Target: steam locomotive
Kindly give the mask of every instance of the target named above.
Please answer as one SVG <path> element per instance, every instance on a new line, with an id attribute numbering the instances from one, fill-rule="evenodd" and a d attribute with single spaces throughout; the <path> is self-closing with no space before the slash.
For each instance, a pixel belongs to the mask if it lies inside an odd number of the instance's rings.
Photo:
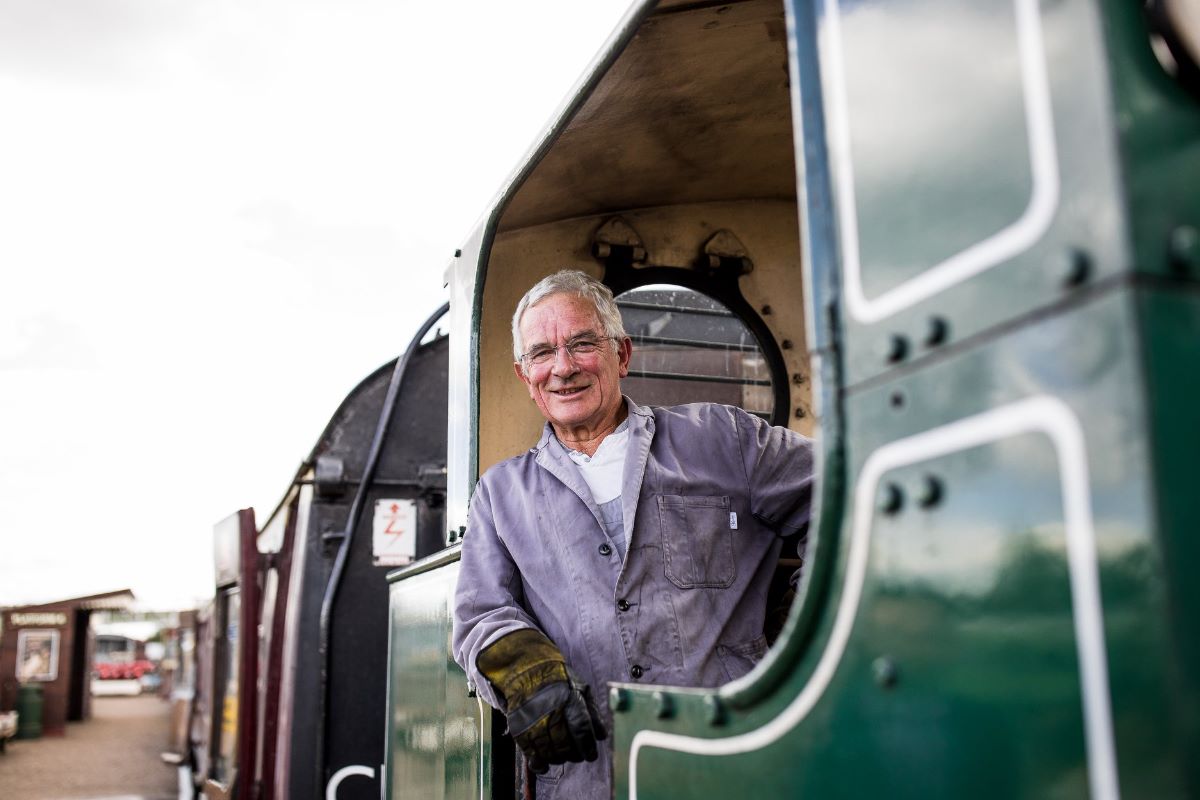
<path id="1" fill-rule="evenodd" d="M 1200 590 L 1187 573 L 1200 542 L 1191 468 L 1200 440 L 1193 409 L 1200 400 L 1200 21 L 1186 0 L 792 0 L 638 1 L 448 266 L 448 335 L 428 337 L 441 313 L 427 321 L 406 354 L 352 391 L 266 521 L 244 510 L 217 527 L 220 585 L 197 634 L 198 671 L 187 757 L 207 797 L 515 798 L 528 791 L 501 717 L 476 698 L 449 652 L 450 613 L 470 495 L 481 472 L 536 442 L 542 420 L 511 373 L 509 319 L 522 292 L 551 271 L 578 267 L 612 287 L 636 346 L 626 392 L 641 404 L 709 400 L 735 404 L 816 438 L 818 499 L 797 600 L 779 641 L 749 676 L 714 690 L 626 683 L 609 687 L 617 798 L 736 797 L 1200 797 Z M 801 565 L 792 551 L 779 572 Z"/>

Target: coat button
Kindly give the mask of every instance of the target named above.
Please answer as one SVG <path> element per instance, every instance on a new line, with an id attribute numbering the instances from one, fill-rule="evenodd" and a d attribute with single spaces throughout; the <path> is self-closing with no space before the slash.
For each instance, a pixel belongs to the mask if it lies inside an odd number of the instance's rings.
<path id="1" fill-rule="evenodd" d="M 618 609 L 623 612 L 629 610 L 630 604 L 626 599 L 622 598 L 623 599 L 618 600 L 617 605 Z"/>
<path id="2" fill-rule="evenodd" d="M 612 547 L 607 543 L 602 543 L 599 547 L 599 552 L 602 556 L 609 557 L 612 553 Z"/>
<path id="3" fill-rule="evenodd" d="M 644 670 L 642 666 L 634 664 L 631 669 L 631 676 L 636 680 L 641 678 L 644 674 Z"/>

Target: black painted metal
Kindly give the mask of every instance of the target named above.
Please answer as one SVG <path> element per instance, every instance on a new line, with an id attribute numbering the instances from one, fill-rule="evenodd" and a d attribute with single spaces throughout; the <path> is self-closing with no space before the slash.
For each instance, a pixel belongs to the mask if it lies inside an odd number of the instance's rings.
<path id="1" fill-rule="evenodd" d="M 331 651 L 335 608 L 350 558 L 361 569 L 372 568 L 371 545 L 354 547 L 356 536 L 369 498 L 372 478 L 383 461 L 384 450 L 402 386 L 407 378 L 408 367 L 426 334 L 449 311 L 446 303 L 423 324 L 396 365 L 390 379 L 354 498 L 347 515 L 344 531 L 323 596 L 319 621 L 318 664 L 318 721 L 314 751 L 317 781 L 322 793 L 330 774 L 339 767 L 334 755 L 348 741 L 379 741 L 372 760 L 350 762 L 375 769 L 383 762 L 384 719 L 381 714 L 373 734 L 362 730 L 364 719 L 355 719 L 355 725 L 339 731 L 339 737 L 327 737 L 332 719 L 360 696 L 362 687 L 357 685 L 333 685 L 331 671 L 334 665 Z M 346 630 L 339 630 L 339 654 L 353 663 L 367 656 L 357 616 L 351 616 Z M 391 466 L 408 467 L 407 472 L 416 473 L 429 464 L 429 455 L 404 447 L 391 449 Z M 381 692 L 377 700 L 381 709 L 386 695 L 386 602 L 378 604 L 379 625 L 374 627 L 383 633 L 383 648 L 376 647 L 370 655 L 377 657 L 383 668 L 379 672 Z M 443 464 L 445 460 L 445 409 L 434 426 L 441 434 Z M 353 608 L 360 615 L 370 615 L 372 609 L 354 604 Z M 346 596 L 357 594 L 350 584 Z M 408 443 L 408 437 L 397 437 L 396 441 Z M 439 393 L 445 396 L 446 386 L 443 382 Z"/>
<path id="2" fill-rule="evenodd" d="M 298 511 L 305 523 L 297 533 L 293 558 L 304 560 L 290 591 L 295 596 L 290 612 L 298 643 L 290 687 L 292 717 L 279 760 L 286 764 L 287 797 L 324 797 L 327 777 L 343 767 L 357 764 L 375 770 L 375 779 L 356 776 L 340 784 L 338 800 L 376 800 L 380 795 L 380 768 L 384 755 L 386 727 L 387 637 L 387 573 L 394 568 L 372 563 L 371 513 L 360 514 L 357 524 L 349 526 L 353 498 L 364 491 L 358 508 L 369 509 L 380 499 L 414 500 L 417 505 L 417 558 L 443 549 L 446 446 L 448 340 L 443 336 L 413 350 L 404 370 L 373 471 L 366 469 L 398 362 L 386 364 L 362 381 L 341 403 L 293 482 L 293 488 L 312 482 L 302 479 L 322 459 L 342 462 L 340 491 L 316 492 Z M 343 552 L 341 583 L 327 620 L 328 638 L 324 652 L 320 649 L 322 612 L 338 554 Z M 335 489 L 336 480 L 321 488 Z"/>

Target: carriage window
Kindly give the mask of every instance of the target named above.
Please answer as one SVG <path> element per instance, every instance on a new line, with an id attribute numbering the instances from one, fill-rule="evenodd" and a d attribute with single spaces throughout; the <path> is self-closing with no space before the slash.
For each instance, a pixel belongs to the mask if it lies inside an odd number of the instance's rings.
<path id="1" fill-rule="evenodd" d="M 678 286 L 652 285 L 627 291 L 615 298 L 628 334 L 634 346 L 629 376 L 621 382 L 623 391 L 638 404 L 662 406 L 694 402 L 713 402 L 736 405 L 767 420 L 772 420 L 775 405 L 771 372 L 759 341 L 745 323 L 719 302 L 693 290 Z"/>

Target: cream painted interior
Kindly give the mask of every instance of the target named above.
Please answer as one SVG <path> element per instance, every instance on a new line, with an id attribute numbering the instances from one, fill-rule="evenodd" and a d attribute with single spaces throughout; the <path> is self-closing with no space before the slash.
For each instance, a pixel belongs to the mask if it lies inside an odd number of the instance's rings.
<path id="1" fill-rule="evenodd" d="M 741 240 L 755 266 L 740 282 L 742 293 L 755 309 L 771 308 L 763 318 L 782 350 L 787 367 L 794 429 L 812 433 L 800 263 L 800 249 L 783 10 L 780 0 L 750 0 L 716 6 L 669 4 L 647 19 L 582 107 L 516 191 L 502 214 L 486 265 L 480 331 L 479 472 L 536 444 L 543 420 L 512 368 L 511 316 L 519 299 L 538 279 L 559 269 L 578 268 L 602 279 L 604 266 L 590 255 L 593 234 L 610 216 L 619 215 L 642 237 L 650 266 L 694 266 L 709 236 L 726 228 Z"/>

